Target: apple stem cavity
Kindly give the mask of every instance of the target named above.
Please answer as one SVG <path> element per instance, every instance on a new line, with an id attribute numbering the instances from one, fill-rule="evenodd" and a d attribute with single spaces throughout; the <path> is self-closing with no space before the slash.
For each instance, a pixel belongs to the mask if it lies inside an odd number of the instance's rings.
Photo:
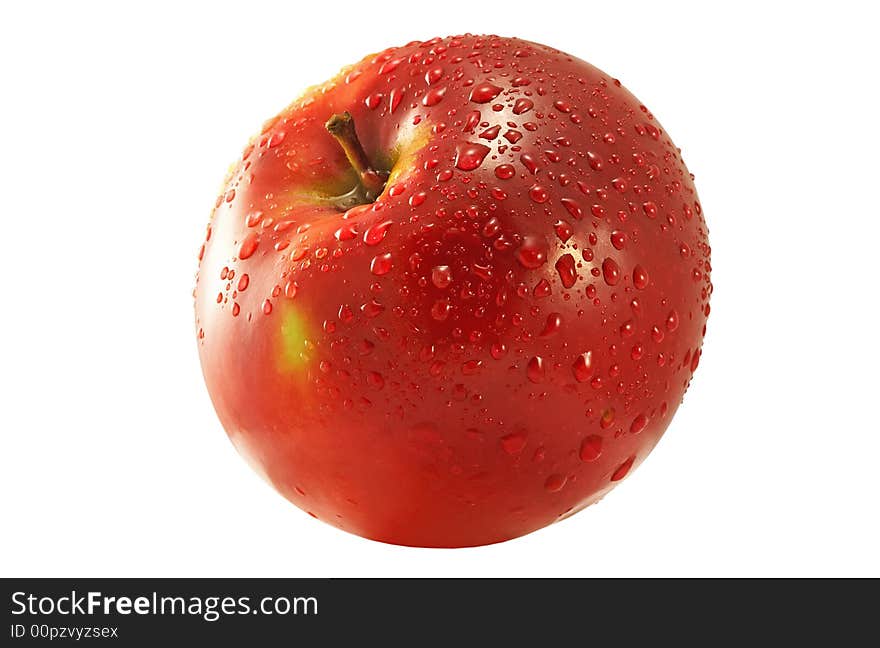
<path id="1" fill-rule="evenodd" d="M 389 173 L 376 169 L 372 164 L 357 135 L 353 118 L 348 111 L 333 115 L 325 124 L 326 129 L 337 141 L 345 153 L 351 165 L 358 174 L 365 202 L 374 202 L 384 189 Z"/>

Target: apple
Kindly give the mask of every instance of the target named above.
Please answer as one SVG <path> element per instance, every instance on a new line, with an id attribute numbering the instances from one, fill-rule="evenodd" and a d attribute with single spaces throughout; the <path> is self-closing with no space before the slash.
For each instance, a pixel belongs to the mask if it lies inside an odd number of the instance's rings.
<path id="1" fill-rule="evenodd" d="M 693 181 L 676 147 L 651 113 L 615 79 L 585 62 L 546 46 L 513 38 L 467 35 L 414 43 L 372 55 L 305 94 L 264 125 L 232 169 L 214 207 L 202 249 L 195 291 L 196 330 L 203 373 L 217 414 L 235 447 L 281 494 L 316 518 L 368 538 L 402 545 L 456 547 L 499 542 L 529 533 L 594 503 L 632 472 L 658 442 L 677 409 L 700 358 L 712 287 L 707 229 Z"/>

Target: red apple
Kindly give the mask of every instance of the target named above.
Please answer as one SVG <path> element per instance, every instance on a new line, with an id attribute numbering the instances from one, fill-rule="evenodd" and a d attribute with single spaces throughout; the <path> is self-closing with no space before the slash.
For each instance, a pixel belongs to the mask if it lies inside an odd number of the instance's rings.
<path id="1" fill-rule="evenodd" d="M 235 446 L 284 496 L 319 519 L 374 540 L 408 545 L 453 547 L 494 543 L 529 533 L 597 501 L 646 457 L 665 431 L 698 364 L 712 289 L 707 231 L 694 185 L 677 149 L 651 113 L 615 79 L 579 59 L 542 45 L 509 38 L 464 36 L 413 43 L 368 57 L 300 98 L 267 123 L 231 171 L 213 212 L 202 251 L 195 295 L 199 350 L 205 379 L 219 418 Z"/>

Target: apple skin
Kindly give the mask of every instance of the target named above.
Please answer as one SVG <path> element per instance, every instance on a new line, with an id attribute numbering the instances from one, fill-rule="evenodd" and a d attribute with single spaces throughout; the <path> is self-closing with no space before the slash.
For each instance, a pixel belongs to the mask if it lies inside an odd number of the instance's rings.
<path id="1" fill-rule="evenodd" d="M 293 103 L 263 127 L 231 171 L 214 208 L 202 250 L 195 292 L 196 324 L 202 369 L 216 412 L 235 447 L 285 497 L 320 520 L 373 540 L 413 546 L 458 547 L 499 542 L 534 531 L 596 502 L 647 456 L 668 426 L 698 365 L 712 290 L 707 229 L 692 179 L 676 148 L 654 117 L 619 82 L 589 64 L 551 48 L 518 39 L 470 35 L 407 44 L 366 58 Z M 347 210 L 340 196 L 357 185 L 357 178 L 339 144 L 324 129 L 328 117 L 350 111 L 366 153 L 391 176 L 378 200 Z"/>

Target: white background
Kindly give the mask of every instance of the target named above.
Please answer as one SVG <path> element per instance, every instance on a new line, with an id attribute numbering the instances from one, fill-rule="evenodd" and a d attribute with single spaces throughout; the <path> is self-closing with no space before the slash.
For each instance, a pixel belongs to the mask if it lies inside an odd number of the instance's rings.
<path id="1" fill-rule="evenodd" d="M 353 3 L 194 3 L 5 3 L 0 16 L 0 128 L 2 448 L 0 455 L 0 573 L 4 576 L 549 576 L 880 575 L 878 363 L 878 242 L 880 235 L 880 118 L 878 113 L 876 21 L 866 3 L 734 3 L 537 3 L 388 0 Z M 563 523 L 502 545 L 462 550 L 408 549 L 369 542 L 317 522 L 282 499 L 239 459 L 216 419 L 201 378 L 194 335 L 191 293 L 198 249 L 219 183 L 251 133 L 304 89 L 373 51 L 408 41 L 464 32 L 517 35 L 567 50 L 619 78 L 663 121 L 694 172 L 710 228 L 715 291 L 702 363 L 680 412 L 651 458 L 606 500 Z"/>

